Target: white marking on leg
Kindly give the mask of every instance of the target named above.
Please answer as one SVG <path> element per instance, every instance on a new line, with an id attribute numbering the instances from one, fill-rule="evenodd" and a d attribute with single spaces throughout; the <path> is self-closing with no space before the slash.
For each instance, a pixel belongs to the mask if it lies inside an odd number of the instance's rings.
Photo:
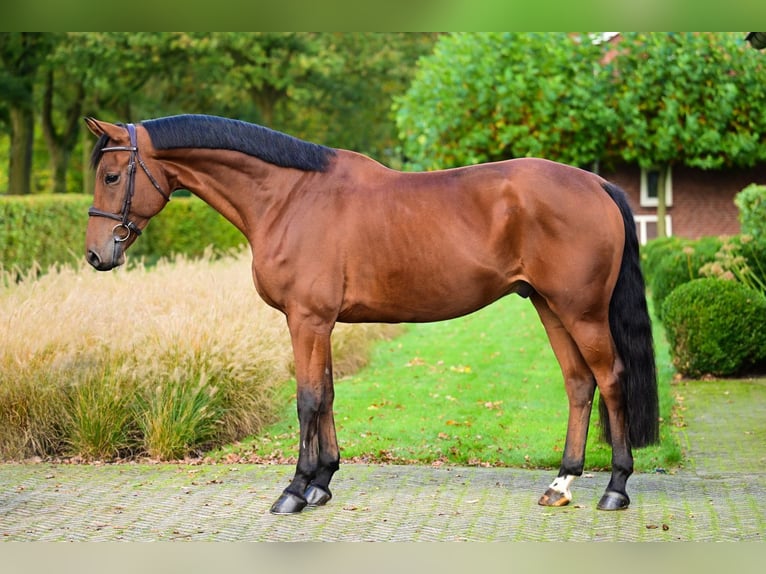
<path id="1" fill-rule="evenodd" d="M 570 489 L 570 486 L 575 478 L 575 475 L 564 475 L 556 478 L 551 484 L 549 488 L 561 494 L 566 500 L 571 501 L 572 497 Z"/>

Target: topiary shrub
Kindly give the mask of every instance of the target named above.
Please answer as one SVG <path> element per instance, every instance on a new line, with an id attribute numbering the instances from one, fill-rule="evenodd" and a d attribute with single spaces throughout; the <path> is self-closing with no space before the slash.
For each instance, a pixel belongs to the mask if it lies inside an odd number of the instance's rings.
<path id="1" fill-rule="evenodd" d="M 681 285 L 668 296 L 663 306 L 664 323 L 674 366 L 681 374 L 696 377 L 707 374 L 722 376 L 736 375 L 750 369 L 766 360 L 766 296 L 737 282 L 710 278 L 702 278 Z"/>
<path id="2" fill-rule="evenodd" d="M 670 240 L 657 240 L 663 242 L 655 250 L 649 249 L 645 265 L 648 269 L 647 286 L 651 294 L 659 319 L 664 322 L 663 304 L 668 295 L 681 285 L 700 277 L 700 268 L 707 263 L 714 261 L 723 241 L 717 237 L 704 237 L 697 240 L 674 238 Z"/>

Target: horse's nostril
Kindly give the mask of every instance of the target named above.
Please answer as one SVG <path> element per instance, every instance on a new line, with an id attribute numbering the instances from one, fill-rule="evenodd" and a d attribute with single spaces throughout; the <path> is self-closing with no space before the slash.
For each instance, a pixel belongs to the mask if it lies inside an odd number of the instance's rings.
<path id="1" fill-rule="evenodd" d="M 95 252 L 91 250 L 88 250 L 87 255 L 87 260 L 94 268 L 98 268 L 101 263 L 101 259 L 99 255 Z"/>

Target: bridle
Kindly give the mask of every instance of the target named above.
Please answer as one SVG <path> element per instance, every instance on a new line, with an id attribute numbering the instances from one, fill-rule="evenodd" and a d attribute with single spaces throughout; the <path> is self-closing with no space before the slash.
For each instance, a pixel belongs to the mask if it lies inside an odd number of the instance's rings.
<path id="1" fill-rule="evenodd" d="M 102 211 L 93 206 L 89 208 L 88 215 L 109 218 L 119 222 L 112 230 L 113 238 L 116 243 L 127 241 L 133 232 L 137 237 L 142 233 L 138 226 L 129 218 L 133 196 L 135 191 L 135 182 L 136 162 L 141 167 L 154 187 L 166 202 L 170 202 L 170 195 L 164 191 L 149 171 L 139 154 L 135 126 L 127 123 L 126 127 L 129 135 L 130 146 L 115 146 L 102 148 L 100 152 L 130 151 L 130 156 L 128 165 L 126 190 L 120 214 Z"/>

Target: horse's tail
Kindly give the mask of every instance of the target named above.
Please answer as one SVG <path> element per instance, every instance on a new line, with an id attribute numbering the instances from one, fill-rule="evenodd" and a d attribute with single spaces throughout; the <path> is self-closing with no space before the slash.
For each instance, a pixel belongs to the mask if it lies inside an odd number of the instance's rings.
<path id="1" fill-rule="evenodd" d="M 609 323 L 616 350 L 625 368 L 621 378 L 621 386 L 626 412 L 630 445 L 636 448 L 659 442 L 659 409 L 652 330 L 647 305 L 644 280 L 640 265 L 639 246 L 633 215 L 624 193 L 618 186 L 604 182 L 603 187 L 621 211 L 625 228 L 625 244 L 619 273 L 609 306 Z M 603 436 L 611 445 L 611 435 L 605 403 L 599 400 L 599 411 Z"/>

